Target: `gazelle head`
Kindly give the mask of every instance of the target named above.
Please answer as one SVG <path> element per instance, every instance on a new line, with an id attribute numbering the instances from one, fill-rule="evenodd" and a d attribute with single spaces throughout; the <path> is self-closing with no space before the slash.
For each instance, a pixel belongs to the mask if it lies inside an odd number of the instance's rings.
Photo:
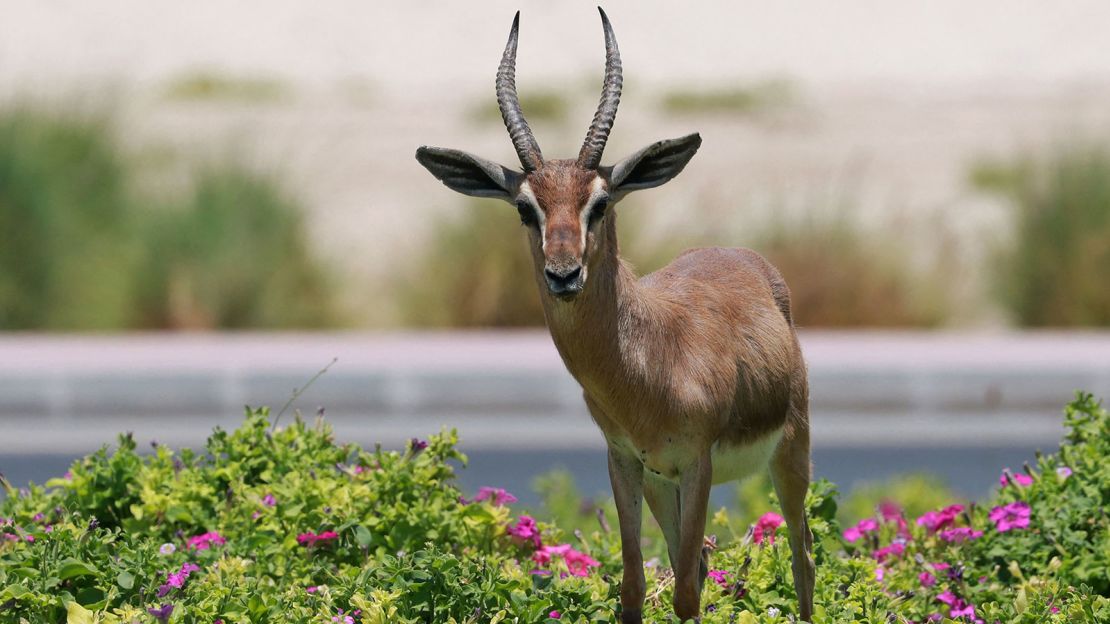
<path id="1" fill-rule="evenodd" d="M 600 103 L 577 159 L 546 160 L 521 110 L 515 87 L 515 65 L 518 35 L 519 11 L 514 19 L 495 82 L 499 108 L 524 171 L 518 171 L 459 150 L 424 146 L 417 150 L 416 159 L 447 187 L 466 195 L 498 198 L 515 205 L 529 234 L 538 263 L 542 262 L 543 277 L 551 294 L 561 299 L 571 299 L 584 289 L 590 262 L 604 242 L 600 227 L 612 205 L 630 191 L 659 186 L 678 175 L 702 143 L 698 134 L 652 143 L 611 167 L 601 166 L 601 157 L 616 115 L 623 79 L 617 42 L 605 12 L 599 6 L 606 44 L 606 69 Z"/>

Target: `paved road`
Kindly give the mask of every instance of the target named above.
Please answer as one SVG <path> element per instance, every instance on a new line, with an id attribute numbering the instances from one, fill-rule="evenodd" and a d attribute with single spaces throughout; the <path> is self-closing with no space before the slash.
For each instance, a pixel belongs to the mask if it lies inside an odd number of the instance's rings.
<path id="1" fill-rule="evenodd" d="M 561 463 L 576 472 L 587 489 L 604 490 L 603 442 L 582 407 L 579 391 L 564 369 L 547 335 L 541 332 L 416 334 L 150 335 L 112 337 L 0 336 L 0 469 L 15 481 L 40 480 L 62 471 L 69 460 L 113 440 L 116 431 L 133 431 L 139 440 L 155 439 L 178 446 L 199 446 L 213 426 L 235 427 L 244 404 L 278 406 L 333 358 L 338 361 L 291 405 L 309 415 L 323 405 L 341 438 L 369 445 L 399 446 L 409 438 L 456 426 L 473 461 L 463 485 L 502 484 L 524 492 L 535 475 Z M 1035 448 L 1054 449 L 1060 434 L 1060 408 L 1079 388 L 1110 396 L 1110 333 L 993 334 L 804 332 L 802 338 L 811 376 L 816 473 L 846 483 L 915 469 L 942 473 L 967 494 L 982 493 L 1003 465 L 1018 465 Z"/>

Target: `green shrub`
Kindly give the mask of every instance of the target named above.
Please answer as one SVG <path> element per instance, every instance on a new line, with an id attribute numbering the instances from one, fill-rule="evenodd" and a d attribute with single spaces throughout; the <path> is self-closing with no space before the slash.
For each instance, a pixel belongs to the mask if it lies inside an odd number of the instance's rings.
<path id="1" fill-rule="evenodd" d="M 998 254 L 995 270 L 999 298 L 1018 324 L 1025 326 L 1110 326 L 1110 289 L 1106 286 L 1110 272 L 1110 150 L 1106 146 L 1081 144 L 1061 148 L 1047 158 L 1026 157 L 1007 162 L 984 162 L 972 172 L 973 182 L 981 188 L 1001 193 L 1012 202 L 1015 232 L 1012 243 Z"/>
<path id="2" fill-rule="evenodd" d="M 556 124 L 566 121 L 569 108 L 569 103 L 564 93 L 554 90 L 544 90 L 536 91 L 532 90 L 519 96 L 521 107 L 529 121 L 541 124 L 545 123 Z M 492 98 L 485 96 L 471 108 L 470 116 L 472 120 L 482 123 L 499 124 L 503 121 L 497 102 Z"/>
<path id="3" fill-rule="evenodd" d="M 286 99 L 289 95 L 290 90 L 288 86 L 273 78 L 235 77 L 207 71 L 194 71 L 182 75 L 172 80 L 165 88 L 165 95 L 168 99 L 191 101 L 216 100 L 239 101 L 253 103 L 274 102 Z"/>
<path id="4" fill-rule="evenodd" d="M 682 89 L 672 90 L 664 95 L 661 104 L 664 111 L 669 114 L 691 114 L 695 115 L 716 114 L 736 114 L 747 115 L 761 113 L 781 108 L 790 104 L 796 99 L 795 89 L 789 82 L 781 80 L 769 80 L 747 86 L 733 86 L 708 90 Z"/>
<path id="5" fill-rule="evenodd" d="M 103 450 L 76 462 L 65 477 L 9 495 L 0 505 L 0 620 L 7 622 L 359 622 L 363 624 L 442 622 L 550 622 L 554 611 L 566 622 L 616 622 L 621 569 L 619 539 L 601 526 L 571 534 L 541 521 L 538 533 L 499 491 L 467 501 L 453 483 L 453 463 L 465 463 L 452 432 L 410 442 L 402 452 L 334 444 L 330 428 L 321 421 L 272 430 L 266 411 L 254 411 L 236 432 L 215 431 L 202 453 L 157 446 L 153 454 L 137 455 L 134 441 L 125 435 L 114 452 Z M 1066 411 L 1068 433 L 1058 455 L 1040 457 L 1024 478 L 1009 475 L 1010 483 L 981 505 L 930 511 L 916 519 L 889 505 L 869 523 L 843 530 L 837 519 L 836 489 L 826 482 L 815 483 L 807 500 L 817 563 L 815 623 L 863 622 L 881 624 L 951 617 L 944 622 L 1091 623 L 1110 619 L 1110 519 L 1104 512 L 1110 485 L 1110 415 L 1089 396 L 1080 396 Z M 764 515 L 760 535 L 737 527 L 710 559 L 718 581 L 708 580 L 703 596 L 705 624 L 787 622 L 795 608 L 785 530 L 774 515 Z M 668 621 L 673 578 L 657 564 L 648 575 L 647 621 Z M 577 554 L 543 563 L 533 559 L 538 545 L 566 544 Z M 570 495 L 566 482 L 550 484 L 549 496 L 567 506 Z M 725 511 L 714 522 L 736 523 Z"/>
<path id="6" fill-rule="evenodd" d="M 278 181 L 249 172 L 234 163 L 199 170 L 182 198 L 170 196 L 163 205 L 142 196 L 137 189 L 137 164 L 124 154 L 109 120 L 92 116 L 56 115 L 25 107 L 0 111 L 0 230 L 4 236 L 0 251 L 0 330 L 113 330 L 130 329 L 319 327 L 336 323 L 335 294 L 324 268 L 309 252 L 301 207 L 285 193 Z"/>
<path id="7" fill-rule="evenodd" d="M 326 271 L 310 252 L 301 208 L 273 181 L 232 164 L 202 169 L 195 177 L 191 196 L 179 204 L 151 213 L 144 233 L 147 251 L 139 276 L 138 309 L 143 327 L 176 329 L 185 328 L 281 328 L 326 326 L 336 322 L 335 296 Z"/>
<path id="8" fill-rule="evenodd" d="M 120 157 L 108 120 L 94 116 L 49 116 L 24 107 L 0 111 L 0 230 L 4 236 L 0 249 L 0 328 L 88 330 L 124 327 L 130 320 L 131 277 L 137 261 L 136 220 L 126 162 Z"/>

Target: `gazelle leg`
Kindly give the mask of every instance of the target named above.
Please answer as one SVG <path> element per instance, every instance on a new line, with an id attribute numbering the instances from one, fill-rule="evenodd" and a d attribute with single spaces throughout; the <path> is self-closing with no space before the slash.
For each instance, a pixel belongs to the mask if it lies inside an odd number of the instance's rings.
<path id="1" fill-rule="evenodd" d="M 639 458 L 610 447 L 608 453 L 608 467 L 617 510 L 620 528 L 622 557 L 624 571 L 621 586 L 622 624 L 640 624 L 642 620 L 642 610 L 645 598 L 646 584 L 640 541 L 642 516 L 643 488 L 643 466 Z"/>
<path id="2" fill-rule="evenodd" d="M 813 610 L 813 597 L 815 577 L 815 566 L 812 556 L 812 537 L 806 516 L 804 503 L 810 480 L 810 461 L 808 431 L 798 431 L 788 439 L 784 438 L 776 451 L 770 465 L 772 479 L 788 530 L 791 550 L 793 579 L 799 603 L 799 616 L 804 621 L 810 621 Z"/>
<path id="3" fill-rule="evenodd" d="M 698 617 L 700 613 L 700 595 L 704 578 L 701 570 L 705 567 L 704 534 L 709 494 L 712 482 L 712 465 L 710 454 L 706 451 L 680 477 L 680 536 L 677 560 L 674 564 L 675 579 L 674 606 L 675 613 L 682 621 Z"/>
<path id="4" fill-rule="evenodd" d="M 676 567 L 678 555 L 680 536 L 680 520 L 679 491 L 678 484 L 647 473 L 644 484 L 644 496 L 653 515 L 660 527 L 666 540 L 669 559 L 672 568 Z"/>

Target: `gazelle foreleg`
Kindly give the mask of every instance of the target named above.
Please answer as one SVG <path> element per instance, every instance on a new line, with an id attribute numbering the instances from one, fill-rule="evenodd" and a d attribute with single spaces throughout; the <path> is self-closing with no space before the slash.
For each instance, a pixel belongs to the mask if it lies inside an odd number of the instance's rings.
<path id="1" fill-rule="evenodd" d="M 621 586 L 622 624 L 641 624 L 642 612 L 646 590 L 646 583 L 640 541 L 641 531 L 644 477 L 643 465 L 638 457 L 610 447 L 608 453 L 608 464 L 611 484 L 616 505 L 620 529 L 623 572 Z"/>
<path id="2" fill-rule="evenodd" d="M 682 473 L 679 486 L 680 498 L 680 537 L 677 559 L 674 563 L 675 580 L 674 605 L 675 614 L 683 621 L 698 617 L 700 613 L 700 595 L 705 575 L 701 572 L 705 566 L 704 535 L 709 495 L 712 483 L 712 464 L 709 451 L 707 450 L 696 458 Z"/>
<path id="3" fill-rule="evenodd" d="M 804 621 L 810 621 L 813 609 L 813 597 L 815 578 L 815 566 L 812 554 L 812 536 L 805 513 L 805 499 L 810 479 L 810 459 L 808 430 L 795 431 L 793 436 L 782 440 L 770 464 L 772 479 L 788 530 L 791 550 L 793 579 L 799 603 L 799 616 Z"/>
<path id="4" fill-rule="evenodd" d="M 653 516 L 661 528 L 666 541 L 670 564 L 673 569 L 677 565 L 680 536 L 680 520 L 679 491 L 678 484 L 651 474 L 645 474 L 644 496 Z"/>

